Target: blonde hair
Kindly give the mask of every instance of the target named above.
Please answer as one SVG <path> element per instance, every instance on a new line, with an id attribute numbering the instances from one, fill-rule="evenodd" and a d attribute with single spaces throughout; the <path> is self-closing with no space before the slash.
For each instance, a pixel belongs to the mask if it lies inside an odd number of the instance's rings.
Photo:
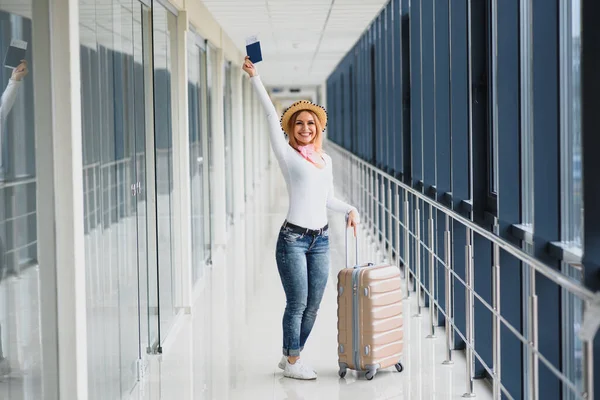
<path id="1" fill-rule="evenodd" d="M 315 122 L 316 128 L 316 134 L 311 142 L 314 146 L 317 152 L 322 155 L 323 153 L 322 147 L 323 137 L 323 127 L 320 120 L 314 112 L 310 110 L 299 110 L 292 115 L 288 122 L 287 131 L 291 133 L 288 136 L 290 145 L 294 148 L 298 148 L 299 144 L 295 137 L 294 132 L 294 128 L 299 114 L 306 111 L 312 115 Z"/>

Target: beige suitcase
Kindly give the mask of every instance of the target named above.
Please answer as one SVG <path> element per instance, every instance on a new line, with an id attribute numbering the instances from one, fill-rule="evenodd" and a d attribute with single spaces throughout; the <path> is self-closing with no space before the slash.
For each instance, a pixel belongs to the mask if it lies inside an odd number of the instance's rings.
<path id="1" fill-rule="evenodd" d="M 374 377 L 378 370 L 395 366 L 398 372 L 404 370 L 400 360 L 403 349 L 403 308 L 399 267 L 388 264 L 377 265 L 367 264 L 343 269 L 338 273 L 338 350 L 339 376 L 343 378 L 348 368 L 358 371 L 366 371 L 366 377 L 369 381 Z M 348 261 L 348 243 L 346 239 L 346 261 Z M 358 244 L 357 242 L 356 260 L 358 260 Z"/>

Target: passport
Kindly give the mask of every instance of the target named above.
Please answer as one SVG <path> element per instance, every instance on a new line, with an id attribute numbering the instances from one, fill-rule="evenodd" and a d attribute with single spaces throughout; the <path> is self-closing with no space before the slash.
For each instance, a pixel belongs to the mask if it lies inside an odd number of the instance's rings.
<path id="1" fill-rule="evenodd" d="M 262 61 L 262 55 L 261 51 L 260 42 L 254 37 L 250 37 L 246 39 L 246 52 L 253 64 Z"/>
<path id="2" fill-rule="evenodd" d="M 15 39 L 12 39 L 10 45 L 7 50 L 5 54 L 4 62 L 4 66 L 8 68 L 16 68 L 21 62 L 21 60 L 25 59 L 27 46 L 27 42 Z"/>

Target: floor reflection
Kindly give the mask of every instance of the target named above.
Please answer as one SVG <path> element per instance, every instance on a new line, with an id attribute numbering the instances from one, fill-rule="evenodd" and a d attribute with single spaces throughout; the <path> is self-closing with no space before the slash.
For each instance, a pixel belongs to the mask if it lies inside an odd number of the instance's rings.
<path id="1" fill-rule="evenodd" d="M 42 398 L 42 361 L 40 333 L 39 273 L 39 266 L 33 266 L 21 271 L 17 276 L 8 277 L 0 282 L 0 344 L 5 360 L 2 364 L 2 370 L 0 374 L 0 399 L 21 400 Z"/>

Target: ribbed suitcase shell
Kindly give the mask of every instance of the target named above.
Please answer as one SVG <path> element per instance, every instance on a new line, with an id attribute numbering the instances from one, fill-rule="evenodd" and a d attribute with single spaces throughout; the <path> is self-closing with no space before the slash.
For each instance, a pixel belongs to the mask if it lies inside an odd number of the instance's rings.
<path id="1" fill-rule="evenodd" d="M 399 268 L 392 265 L 367 265 L 342 269 L 338 275 L 338 355 L 341 377 L 345 375 L 346 368 L 372 373 L 366 377 L 371 380 L 377 370 L 389 367 L 398 363 L 397 370 L 402 371 L 400 360 L 403 349 L 403 309 L 400 274 Z M 358 343 L 354 342 L 357 335 Z M 356 288 L 353 283 L 353 278 L 356 283 Z"/>

